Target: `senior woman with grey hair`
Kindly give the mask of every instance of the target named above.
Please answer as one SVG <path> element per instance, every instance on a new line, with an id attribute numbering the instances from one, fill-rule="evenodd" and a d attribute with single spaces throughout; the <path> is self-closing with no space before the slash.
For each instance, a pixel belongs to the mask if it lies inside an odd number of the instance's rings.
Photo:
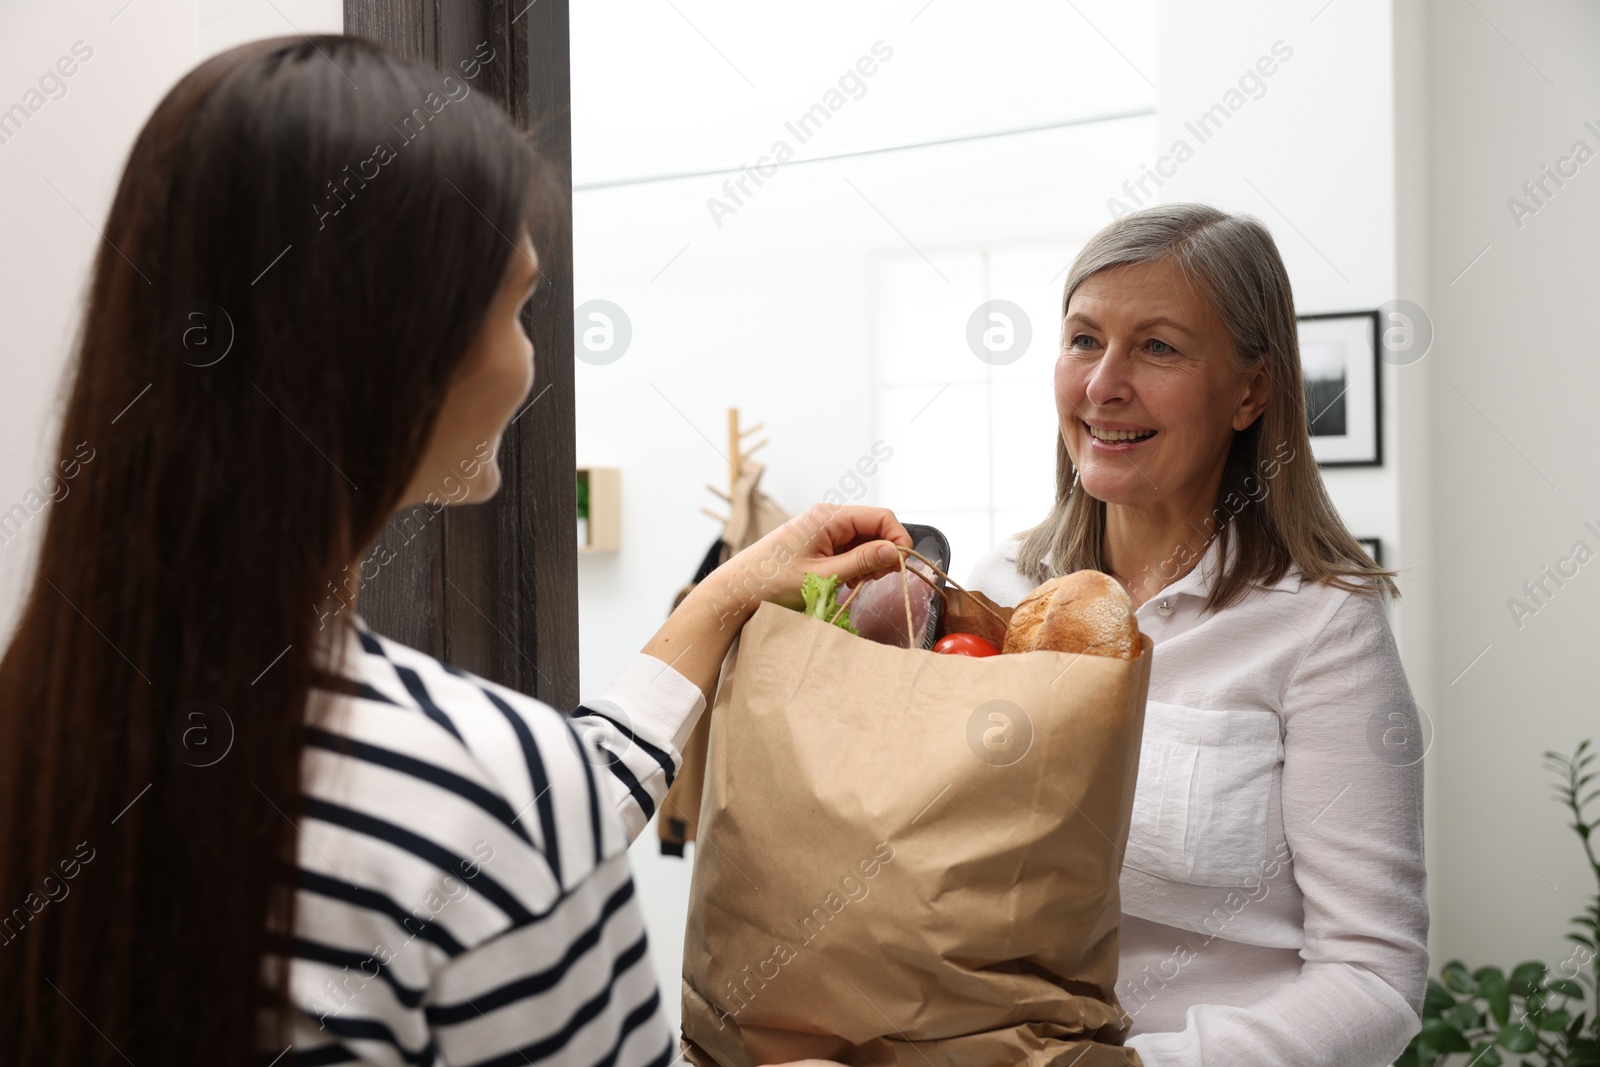
<path id="1" fill-rule="evenodd" d="M 1326 1063 L 1349 1067 L 1389 1064 L 1419 1030 L 1428 959 L 1418 715 L 1383 607 L 1395 574 L 1375 566 L 1337 516 L 1311 454 L 1290 282 L 1275 244 L 1260 222 L 1200 205 L 1177 203 L 1126 215 L 1095 235 L 1074 261 L 1064 288 L 1062 344 L 1053 379 L 1059 420 L 1057 500 L 1042 524 L 984 555 L 971 584 L 1003 604 L 1014 604 L 1045 579 L 1086 567 L 1106 571 L 1128 589 L 1140 627 L 1155 643 L 1134 809 L 1120 883 L 1123 915 L 1118 996 L 1131 1020 L 1129 1043 L 1149 1067 Z"/>

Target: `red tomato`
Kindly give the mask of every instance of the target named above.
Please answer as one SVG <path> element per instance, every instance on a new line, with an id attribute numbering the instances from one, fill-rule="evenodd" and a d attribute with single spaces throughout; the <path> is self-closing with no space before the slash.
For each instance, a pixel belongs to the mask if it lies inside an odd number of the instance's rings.
<path id="1" fill-rule="evenodd" d="M 988 657 L 1000 654 L 1000 650 L 984 638 L 968 633 L 951 633 L 940 639 L 934 646 L 933 651 L 940 653 L 978 657 Z"/>

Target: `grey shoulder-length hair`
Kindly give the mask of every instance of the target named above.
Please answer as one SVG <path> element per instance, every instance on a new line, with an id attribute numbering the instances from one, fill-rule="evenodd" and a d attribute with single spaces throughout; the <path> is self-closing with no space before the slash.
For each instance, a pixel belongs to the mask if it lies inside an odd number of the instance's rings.
<path id="1" fill-rule="evenodd" d="M 1253 583 L 1272 584 L 1297 569 L 1305 581 L 1319 581 L 1368 595 L 1399 595 L 1392 570 L 1378 568 L 1343 524 L 1328 495 L 1312 455 L 1290 279 L 1271 235 L 1258 220 L 1200 204 L 1158 205 L 1126 215 L 1096 233 L 1077 256 L 1066 278 L 1061 308 L 1063 320 L 1075 290 L 1092 274 L 1118 266 L 1170 259 L 1211 302 L 1230 334 L 1236 368 L 1246 372 L 1266 362 L 1271 386 L 1267 407 L 1251 426 L 1235 434 L 1206 533 L 1222 538 L 1223 560 L 1228 560 L 1229 539 L 1237 537 L 1237 553 L 1215 583 L 1205 608 L 1213 612 L 1238 600 Z M 1103 552 L 1107 505 L 1074 485 L 1076 470 L 1058 431 L 1055 504 L 1042 523 L 1019 535 L 1018 572 L 1039 582 L 1080 569 L 1106 570 Z"/>

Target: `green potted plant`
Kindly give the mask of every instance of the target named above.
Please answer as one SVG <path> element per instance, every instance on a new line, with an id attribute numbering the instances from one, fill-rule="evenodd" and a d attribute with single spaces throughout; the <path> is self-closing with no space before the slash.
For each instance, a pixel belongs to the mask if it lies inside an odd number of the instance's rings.
<path id="1" fill-rule="evenodd" d="M 1459 959 L 1450 961 L 1428 982 L 1421 1029 L 1394 1067 L 1443 1067 L 1447 1065 L 1490 1067 L 1512 1063 L 1542 1067 L 1600 1067 L 1600 1010 L 1595 1010 L 1600 976 L 1600 894 L 1598 890 L 1585 913 L 1573 917 L 1574 930 L 1566 935 L 1576 947 L 1555 969 L 1540 961 L 1521 962 L 1508 973 L 1490 965 L 1470 971 Z M 1600 823 L 1585 817 L 1590 804 L 1600 798 L 1600 787 L 1587 791 L 1600 775 L 1588 769 L 1596 756 L 1585 739 L 1570 758 L 1546 751 L 1544 759 L 1559 780 L 1556 799 L 1567 808 L 1599 887 L 1600 873 L 1592 838 Z"/>
<path id="2" fill-rule="evenodd" d="M 577 473 L 576 482 L 577 538 L 579 546 L 586 546 L 590 543 L 589 532 L 590 498 L 588 477 L 581 471 Z"/>

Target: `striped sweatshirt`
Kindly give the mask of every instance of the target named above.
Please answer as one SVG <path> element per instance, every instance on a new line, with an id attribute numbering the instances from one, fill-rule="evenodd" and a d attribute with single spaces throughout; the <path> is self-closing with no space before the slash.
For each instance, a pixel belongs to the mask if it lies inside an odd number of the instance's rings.
<path id="1" fill-rule="evenodd" d="M 627 861 L 626 847 L 647 823 L 677 770 L 681 748 L 705 701 L 697 686 L 655 658 L 638 653 L 604 696 L 566 716 L 530 697 L 442 664 L 430 656 L 372 633 L 358 614 L 330 632 L 347 649 L 340 674 L 319 673 L 305 757 L 305 809 L 299 826 L 297 913 L 290 939 L 291 1046 L 266 1053 L 286 1064 L 557 1065 L 576 1067 L 666 1067 L 677 1055 L 648 953 L 644 922 Z"/>

